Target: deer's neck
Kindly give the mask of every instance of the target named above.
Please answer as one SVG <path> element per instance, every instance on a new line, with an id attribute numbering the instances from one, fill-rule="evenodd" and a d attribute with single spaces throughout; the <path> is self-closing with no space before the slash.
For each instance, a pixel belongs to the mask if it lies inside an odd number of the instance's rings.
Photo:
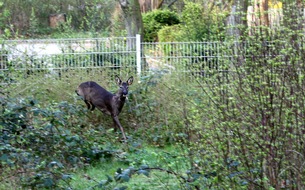
<path id="1" fill-rule="evenodd" d="M 126 97 L 125 95 L 125 98 L 122 94 L 121 96 L 116 96 L 118 100 L 122 102 L 123 103 L 125 103 Z"/>
<path id="2" fill-rule="evenodd" d="M 114 94 L 113 99 L 114 99 L 113 103 L 114 102 L 116 109 L 118 113 L 115 113 L 118 115 L 121 111 L 125 103 L 126 97 L 125 97 L 121 94 Z"/>
<path id="3" fill-rule="evenodd" d="M 124 102 L 125 104 L 126 96 L 123 96 L 122 92 L 118 91 L 115 95 L 114 93 L 114 97 L 116 101 L 119 105 L 122 104 L 121 106 L 123 106 Z"/>

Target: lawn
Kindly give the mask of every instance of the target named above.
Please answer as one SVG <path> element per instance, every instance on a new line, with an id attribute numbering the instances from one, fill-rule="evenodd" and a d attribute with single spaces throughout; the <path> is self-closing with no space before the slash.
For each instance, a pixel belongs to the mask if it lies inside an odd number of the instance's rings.
<path id="1" fill-rule="evenodd" d="M 187 165 L 183 159 L 175 159 L 180 156 L 176 151 L 178 147 L 171 146 L 163 148 L 158 148 L 146 146 L 128 153 L 123 153 L 117 157 L 114 157 L 109 160 L 105 160 L 101 159 L 98 163 L 88 166 L 72 175 L 72 179 L 70 185 L 73 189 L 89 189 L 95 187 L 103 187 L 106 189 L 124 188 L 133 189 L 179 189 L 180 184 L 178 176 L 167 172 L 167 170 L 177 173 L 182 171 L 186 171 Z M 117 177 L 119 169 L 123 171 L 127 169 L 134 169 L 135 173 L 133 175 L 129 175 L 130 178 L 123 178 L 119 181 Z M 146 168 L 141 171 L 135 171 L 141 168 Z M 164 172 L 160 170 L 164 168 Z M 155 168 L 150 170 L 148 168 Z"/>

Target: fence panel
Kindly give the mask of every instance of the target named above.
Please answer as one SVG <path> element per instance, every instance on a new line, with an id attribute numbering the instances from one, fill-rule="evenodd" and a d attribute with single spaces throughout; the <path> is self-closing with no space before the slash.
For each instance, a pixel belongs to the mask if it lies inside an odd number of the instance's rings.
<path id="1" fill-rule="evenodd" d="M 0 83 L 4 83 L 13 82 L 34 74 L 38 73 L 42 76 L 47 75 L 58 76 L 60 77 L 62 73 L 71 70 L 84 70 L 91 69 L 96 71 L 107 68 L 117 70 L 121 69 L 130 70 L 130 72 L 136 72 L 136 50 L 135 48 L 136 38 L 127 38 L 129 39 L 123 38 L 107 38 L 85 39 L 59 39 L 27 40 L 11 40 L 3 41 L 0 47 Z"/>
<path id="2" fill-rule="evenodd" d="M 188 77 L 206 77 L 222 70 L 227 70 L 228 58 L 232 55 L 225 55 L 224 51 L 225 45 L 219 42 L 160 42 L 156 43 L 140 42 L 138 37 L 126 38 L 122 37 L 110 38 L 76 39 L 53 39 L 31 40 L 11 40 L 3 41 L 0 45 L 0 83 L 4 83 L 15 82 L 23 78 L 34 75 L 38 77 L 45 77 L 46 75 L 60 78 L 64 74 L 72 70 L 94 71 L 99 72 L 106 69 L 119 72 L 124 71 L 133 74 L 143 71 L 148 72 L 155 72 L 157 71 L 170 73 L 175 72 L 183 73 Z"/>
<path id="3" fill-rule="evenodd" d="M 165 72 L 184 72 L 188 76 L 207 76 L 214 72 L 219 70 L 219 65 L 222 64 L 222 55 L 220 50 L 222 44 L 219 42 L 173 42 L 147 43 L 142 43 L 144 51 L 142 61 L 146 61 L 149 69 L 151 71 L 161 70 Z"/>

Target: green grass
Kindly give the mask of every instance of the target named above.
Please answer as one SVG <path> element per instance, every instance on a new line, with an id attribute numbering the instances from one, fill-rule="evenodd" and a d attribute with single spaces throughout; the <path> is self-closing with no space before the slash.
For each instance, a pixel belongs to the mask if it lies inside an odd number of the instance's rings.
<path id="1" fill-rule="evenodd" d="M 152 171 L 148 177 L 142 174 L 137 174 L 133 175 L 130 181 L 121 183 L 122 182 L 111 182 L 111 184 L 107 185 L 107 189 L 111 189 L 125 186 L 129 189 L 178 189 L 179 185 L 179 182 L 176 177 L 170 174 L 164 172 L 156 171 Z M 102 181 L 107 179 L 107 175 L 115 174 L 114 168 L 123 167 L 125 166 L 117 163 L 105 163 L 98 166 L 88 168 L 74 175 L 70 186 L 74 189 L 89 189 L 98 185 Z"/>
<path id="2" fill-rule="evenodd" d="M 60 79 L 57 74 L 39 73 L 39 72 L 29 75 L 25 77 L 21 74 L 20 76 L 12 76 L 12 78 L 18 83 L 14 84 L 10 84 L 10 88 L 3 90 L 3 91 L 7 90 L 10 94 L 11 97 L 18 96 L 22 96 L 33 95 L 36 99 L 40 99 L 44 101 L 47 101 L 51 99 L 58 102 L 63 101 L 74 102 L 75 92 L 76 88 L 83 82 L 90 81 L 95 81 L 111 92 L 117 91 L 118 87 L 114 78 L 114 74 L 110 75 L 109 73 L 111 70 L 104 69 L 96 70 L 83 70 L 79 70 L 63 72 L 62 71 Z M 122 80 L 126 80 L 129 75 L 125 73 L 121 76 Z M 135 76 L 135 82 L 139 79 Z M 136 82 L 132 85 L 135 86 Z M 120 75 L 119 73 L 116 74 Z"/>
<path id="3" fill-rule="evenodd" d="M 65 182 L 61 181 L 60 186 L 65 188 L 69 187 L 74 190 L 99 189 L 97 185 L 106 180 L 108 175 L 113 181 L 105 185 L 101 189 L 114 189 L 118 188 L 137 189 L 174 189 L 180 189 L 179 177 L 169 173 L 155 169 L 150 171 L 148 176 L 141 174 L 133 174 L 128 182 L 118 182 L 114 180 L 115 174 L 120 167 L 123 170 L 131 167 L 138 170 L 143 165 L 153 168 L 161 168 L 166 170 L 175 172 L 183 175 L 187 169 L 187 164 L 181 156 L 177 146 L 169 146 L 161 148 L 146 146 L 143 147 L 132 150 L 128 152 L 119 151 L 114 158 L 106 159 L 102 159 L 81 169 L 71 170 L 69 174 L 72 176 L 68 186 Z M 25 189 L 15 184 L 20 180 L 11 176 L 4 180 L 2 178 L 0 186 L 0 190 L 8 190 Z M 116 147 L 120 147 L 119 143 Z"/>
<path id="4" fill-rule="evenodd" d="M 4 174 L 0 174 L 5 176 L 2 176 L 6 178 L 4 179 L 2 179 L 0 185 L 0 190 L 15 190 L 20 189 L 22 188 L 18 186 L 15 181 L 19 180 L 17 179 L 13 176 Z"/>
<path id="5" fill-rule="evenodd" d="M 136 150 L 124 155 L 121 155 L 121 158 L 114 158 L 111 160 L 105 161 L 101 161 L 94 166 L 91 165 L 85 168 L 74 173 L 71 182 L 71 189 L 89 189 L 96 186 L 104 180 L 107 180 L 107 175 L 114 179 L 115 174 L 118 168 L 126 169 L 130 167 L 137 169 L 142 165 L 145 165 L 149 167 L 159 167 L 164 169 L 173 171 L 178 173 L 186 170 L 187 165 L 182 158 L 178 158 L 180 157 L 177 151 L 177 147 L 171 146 L 160 149 L 162 148 L 147 147 Z M 112 189 L 122 187 L 126 187 L 129 189 L 179 189 L 179 181 L 175 175 L 164 172 L 166 171 L 152 170 L 149 172 L 149 176 L 142 174 L 134 174 L 128 182 L 116 182 L 114 181 L 104 186 L 107 189 Z"/>

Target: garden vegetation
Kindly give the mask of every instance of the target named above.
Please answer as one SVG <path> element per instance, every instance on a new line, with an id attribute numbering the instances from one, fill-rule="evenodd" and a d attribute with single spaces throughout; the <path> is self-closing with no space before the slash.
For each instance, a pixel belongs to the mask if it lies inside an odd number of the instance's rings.
<path id="1" fill-rule="evenodd" d="M 290 20 L 287 16 L 280 27 L 271 28 L 260 25 L 246 30 L 238 36 L 226 35 L 229 27 L 218 22 L 218 18 L 224 21 L 226 14 L 202 14 L 199 4 L 187 2 L 182 16 L 166 11 L 147 14 L 144 23 L 150 18 L 155 25 L 148 25 L 147 40 L 166 39 L 168 28 L 172 27 L 179 32 L 171 35 L 172 39 L 182 39 L 189 33 L 187 40 L 217 40 L 221 45 L 217 50 L 222 56 L 217 60 L 218 65 L 207 66 L 202 70 L 198 70 L 204 64 L 208 65 L 209 60 L 199 59 L 191 63 L 177 63 L 176 67 L 188 67 L 190 72 L 167 72 L 163 70 L 146 70 L 134 79 L 134 83 L 129 89 L 129 97 L 119 117 L 128 139 L 128 144 L 121 143 L 121 133 L 113 130 L 111 118 L 97 111 L 91 112 L 75 93 L 75 88 L 88 76 L 112 92 L 118 90 L 113 77 L 119 73 L 123 78 L 134 71 L 128 70 L 115 70 L 111 68 L 79 70 L 69 69 L 59 77 L 45 75 L 39 71 L 26 75 L 11 75 L 19 77 L 9 78 L 1 69 L 0 108 L 0 189 L 282 189 L 304 189 L 305 137 L 305 41 L 304 30 L 298 19 Z M 156 18 L 164 13 L 165 18 L 175 18 L 174 23 L 168 23 Z M 2 41 L 13 36 L 11 28 L 6 28 Z M 166 45 L 158 51 L 165 55 L 172 53 Z M 57 29 L 62 31 L 64 36 L 71 35 L 71 31 Z M 18 73 L 11 62 L 10 73 Z M 197 52 L 193 50 L 184 50 L 185 54 Z M 159 31 L 155 33 L 150 27 L 157 27 Z M 203 19 L 203 26 L 196 18 Z M 9 15 L 9 11 L 0 14 Z M 201 15 L 193 17 L 196 12 Z M 292 23 L 288 27 L 285 22 Z M 197 27 L 187 28 L 192 25 Z"/>

